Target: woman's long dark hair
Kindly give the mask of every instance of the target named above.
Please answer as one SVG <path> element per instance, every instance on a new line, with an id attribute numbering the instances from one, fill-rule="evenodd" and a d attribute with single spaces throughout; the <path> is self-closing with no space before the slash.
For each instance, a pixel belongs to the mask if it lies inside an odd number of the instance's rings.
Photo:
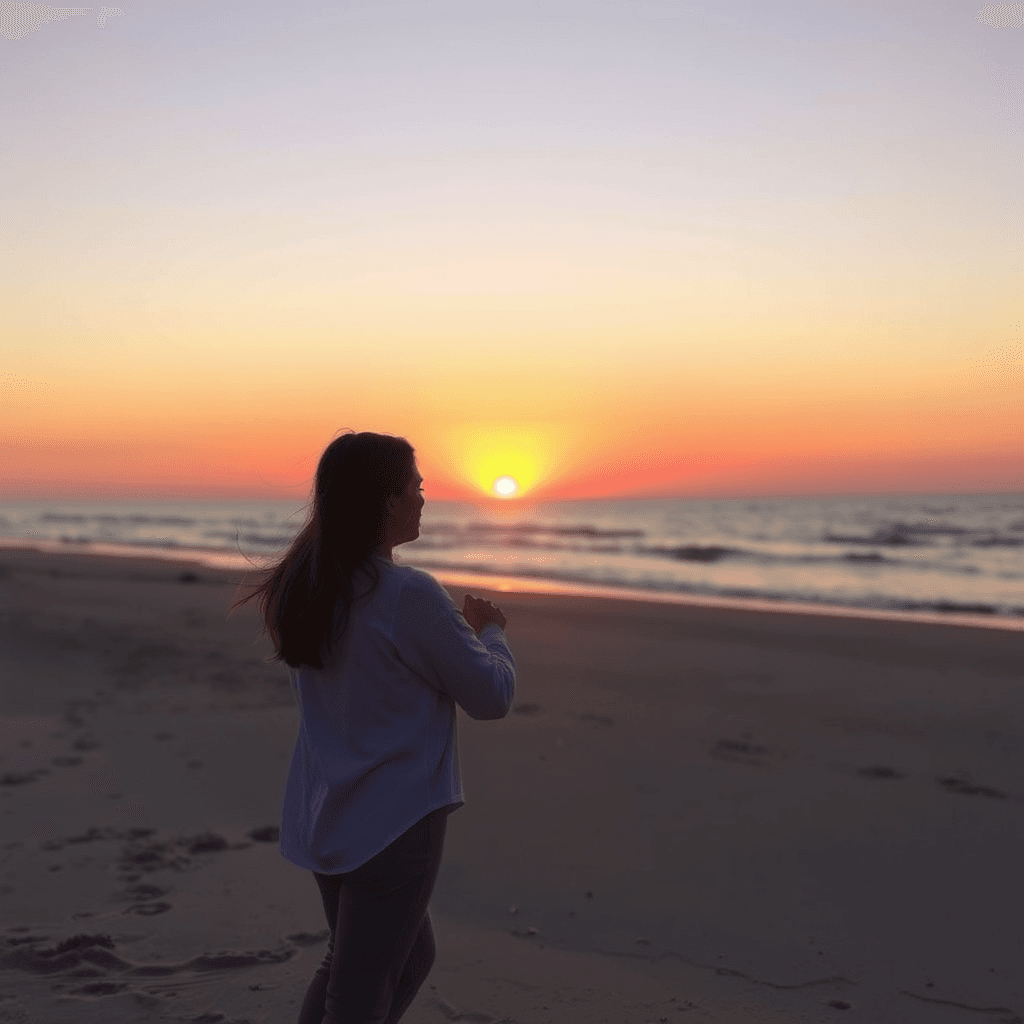
<path id="1" fill-rule="evenodd" d="M 281 561 L 265 571 L 262 583 L 250 584 L 252 591 L 235 602 L 233 609 L 255 599 L 275 651 L 274 658 L 294 667 L 306 665 L 322 668 L 334 641 L 343 634 L 350 618 L 355 574 L 361 567 L 369 572 L 372 590 L 380 580 L 371 555 L 384 538 L 388 499 L 403 492 L 413 472 L 414 448 L 403 438 L 369 432 L 347 433 L 328 444 L 319 461 L 306 523 Z"/>

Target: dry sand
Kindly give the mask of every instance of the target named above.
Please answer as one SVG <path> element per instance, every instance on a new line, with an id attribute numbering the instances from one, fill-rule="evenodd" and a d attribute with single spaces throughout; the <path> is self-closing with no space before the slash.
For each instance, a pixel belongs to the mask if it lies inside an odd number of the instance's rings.
<path id="1" fill-rule="evenodd" d="M 502 722 L 459 722 L 466 805 L 450 817 L 445 857 L 431 907 L 440 949 L 434 971 L 405 1019 L 410 1024 L 473 1022 L 596 1024 L 853 1021 L 901 1024 L 1024 1019 L 1024 771 L 1024 632 L 501 593 L 520 672 L 516 709 Z M 291 1023 L 324 944 L 324 923 L 312 879 L 280 858 L 272 837 L 297 718 L 285 672 L 270 662 L 251 609 L 226 620 L 236 574 L 170 563 L 5 550 L 0 562 L 0 1021 L 54 1024 L 158 1021 Z"/>

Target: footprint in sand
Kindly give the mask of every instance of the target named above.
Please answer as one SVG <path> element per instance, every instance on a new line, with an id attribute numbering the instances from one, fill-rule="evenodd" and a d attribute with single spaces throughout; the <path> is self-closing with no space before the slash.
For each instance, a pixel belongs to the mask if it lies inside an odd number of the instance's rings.
<path id="1" fill-rule="evenodd" d="M 295 955 L 296 950 L 292 947 L 246 952 L 224 951 L 213 954 L 202 954 L 182 963 L 158 963 L 136 964 L 117 956 L 115 943 L 109 934 L 79 934 L 64 940 L 53 947 L 39 949 L 39 942 L 27 941 L 0 955 L 0 967 L 45 975 L 57 975 L 72 971 L 71 977 L 82 977 L 81 971 L 114 972 L 126 978 L 150 979 L 185 973 L 203 973 L 285 962 Z"/>
<path id="2" fill-rule="evenodd" d="M 279 841 L 280 837 L 280 831 L 277 825 L 268 825 L 261 827 L 252 829 L 247 834 L 249 838 L 257 842 L 275 843 Z"/>
<path id="3" fill-rule="evenodd" d="M 129 986 L 124 983 L 109 982 L 103 981 L 91 983 L 76 989 L 71 990 L 71 994 L 93 996 L 104 996 L 113 995 L 125 990 Z"/>
<path id="4" fill-rule="evenodd" d="M 460 1012 L 446 1000 L 438 995 L 435 995 L 432 1001 L 435 1008 L 448 1020 L 454 1022 L 467 1022 L 467 1024 L 502 1024 L 489 1014 L 469 1012 Z M 508 1021 L 508 1018 L 502 1019 Z"/>
<path id="5" fill-rule="evenodd" d="M 711 753 L 713 757 L 749 764 L 764 764 L 763 758 L 768 754 L 767 748 L 745 740 L 718 739 Z"/>
<path id="6" fill-rule="evenodd" d="M 120 871 L 125 872 L 148 872 L 171 869 L 182 870 L 191 863 L 188 858 L 175 854 L 169 843 L 149 842 L 147 843 L 132 843 L 123 849 L 120 861 Z M 134 880 L 138 875 L 122 875 L 127 880 Z"/>
<path id="7" fill-rule="evenodd" d="M 901 779 L 905 777 L 904 773 L 900 772 L 892 767 L 881 765 L 871 765 L 858 770 L 857 774 L 866 778 L 883 779 Z"/>
<path id="8" fill-rule="evenodd" d="M 0 776 L 0 786 L 15 786 L 29 784 L 48 773 L 46 769 L 36 769 L 30 772 L 9 772 Z"/>
<path id="9" fill-rule="evenodd" d="M 295 945 L 302 947 L 307 947 L 320 944 L 328 940 L 330 933 L 328 929 L 314 933 L 301 932 L 286 936 L 286 940 Z"/>
<path id="10" fill-rule="evenodd" d="M 937 783 L 949 792 L 965 795 L 976 795 L 1000 799 L 1007 799 L 1008 795 L 1004 792 L 990 787 L 972 784 L 964 778 L 952 777 L 936 778 Z"/>
<path id="11" fill-rule="evenodd" d="M 128 888 L 124 893 L 124 898 L 134 901 L 148 901 L 155 900 L 165 895 L 168 890 L 154 885 L 140 884 Z"/>
<path id="12" fill-rule="evenodd" d="M 126 882 L 136 882 L 140 877 L 139 872 L 151 872 L 163 870 L 183 870 L 192 865 L 192 856 L 246 849 L 252 844 L 245 842 L 231 842 L 223 836 L 212 832 L 166 840 L 155 839 L 155 830 L 142 828 L 112 833 L 98 837 L 129 841 L 123 847 L 119 860 L 119 877 Z M 137 887 L 127 892 L 132 893 L 138 891 Z"/>
<path id="13" fill-rule="evenodd" d="M 210 832 L 177 840 L 180 845 L 185 846 L 190 854 L 213 852 L 220 852 L 229 849 L 229 843 L 225 838 L 215 833 Z"/>
<path id="14" fill-rule="evenodd" d="M 172 905 L 166 902 L 160 901 L 155 902 L 134 904 L 123 911 L 124 914 L 132 914 L 140 916 L 156 916 L 164 913 L 172 909 Z"/>

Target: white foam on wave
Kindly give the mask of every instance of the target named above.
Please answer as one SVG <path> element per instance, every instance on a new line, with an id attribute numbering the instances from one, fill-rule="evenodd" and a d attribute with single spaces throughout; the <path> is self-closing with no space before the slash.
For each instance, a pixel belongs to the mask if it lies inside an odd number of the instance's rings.
<path id="1" fill-rule="evenodd" d="M 430 568 L 430 572 L 445 586 L 499 592 L 604 599 L 760 612 L 959 626 L 1024 632 L 1024 618 L 956 613 L 877 609 L 808 602 L 688 594 L 623 587 L 614 587 L 526 577 L 456 571 Z M 0 548 L 34 550 L 46 553 L 99 555 L 112 557 L 152 559 L 222 569 L 247 571 L 262 568 L 257 558 L 230 551 L 138 547 L 102 543 L 70 544 L 66 542 L 0 537 Z"/>

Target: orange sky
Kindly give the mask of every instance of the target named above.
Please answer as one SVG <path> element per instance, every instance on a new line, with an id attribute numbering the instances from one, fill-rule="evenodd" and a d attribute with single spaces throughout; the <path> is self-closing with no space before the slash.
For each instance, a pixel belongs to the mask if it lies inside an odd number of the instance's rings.
<path id="1" fill-rule="evenodd" d="M 412 17 L 403 5 L 364 3 L 286 23 L 281 5 L 223 3 L 175 23 L 166 5 L 142 3 L 104 29 L 77 17 L 4 43 L 8 94 L 20 95 L 2 180 L 13 205 L 0 260 L 6 295 L 0 333 L 0 496 L 303 496 L 323 445 L 345 428 L 404 434 L 418 450 L 429 497 L 483 495 L 496 475 L 512 473 L 532 497 L 1024 490 L 1024 384 L 1018 118 L 1006 88 L 1021 34 L 980 25 L 953 3 L 911 4 L 898 12 L 867 1 L 856 12 L 781 2 L 767 15 L 748 4 L 609 9 L 555 0 L 545 18 L 498 0 L 487 9 L 443 2 Z"/>

